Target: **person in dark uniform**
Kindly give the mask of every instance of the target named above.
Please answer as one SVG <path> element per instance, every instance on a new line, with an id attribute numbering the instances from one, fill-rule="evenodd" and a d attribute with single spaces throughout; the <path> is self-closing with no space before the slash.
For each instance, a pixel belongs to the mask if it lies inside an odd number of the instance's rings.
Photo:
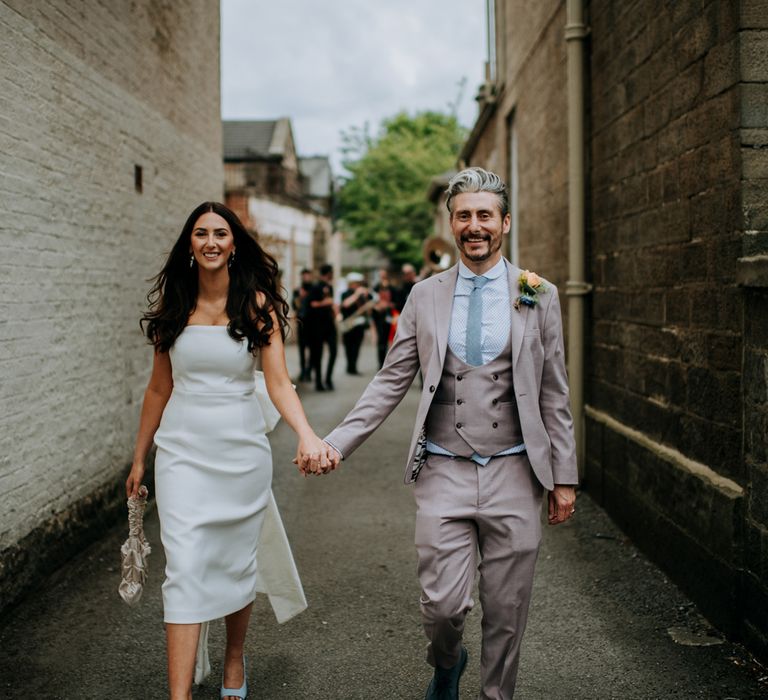
<path id="1" fill-rule="evenodd" d="M 357 363 L 365 332 L 369 324 L 369 318 L 367 308 L 373 298 L 368 289 L 362 274 L 355 272 L 350 272 L 346 277 L 348 288 L 341 296 L 341 316 L 347 323 L 342 335 L 347 364 L 346 373 L 352 375 L 359 375 Z"/>
<path id="2" fill-rule="evenodd" d="M 317 391 L 334 390 L 332 376 L 337 350 L 337 335 L 335 323 L 336 311 L 333 296 L 333 267 L 326 263 L 319 268 L 319 281 L 312 286 L 308 296 L 308 307 L 306 317 L 306 323 L 310 353 L 310 362 L 315 378 L 315 387 Z M 322 369 L 323 344 L 328 344 L 329 355 L 324 384 Z"/>
<path id="3" fill-rule="evenodd" d="M 301 282 L 300 286 L 294 289 L 292 297 L 292 305 L 297 321 L 296 327 L 300 366 L 300 382 L 311 381 L 311 372 L 308 343 L 305 323 L 308 306 L 308 297 L 313 284 L 313 272 L 305 267 L 301 272 Z"/>
<path id="4" fill-rule="evenodd" d="M 396 310 L 395 303 L 395 290 L 389 279 L 389 274 L 386 268 L 381 268 L 379 272 L 379 282 L 373 287 L 377 295 L 377 301 L 372 312 L 372 316 L 377 335 L 377 347 L 379 367 L 382 368 L 390 341 L 390 333 L 394 319 L 393 314 Z"/>
<path id="5" fill-rule="evenodd" d="M 414 285 L 418 282 L 418 278 L 415 267 L 407 262 L 401 269 L 401 285 L 397 292 L 396 307 L 398 312 L 402 313 L 404 307 Z"/>

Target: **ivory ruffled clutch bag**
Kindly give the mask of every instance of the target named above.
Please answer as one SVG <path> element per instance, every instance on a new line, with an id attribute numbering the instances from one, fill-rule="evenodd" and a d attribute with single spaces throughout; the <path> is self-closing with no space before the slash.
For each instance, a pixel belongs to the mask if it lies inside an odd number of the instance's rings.
<path id="1" fill-rule="evenodd" d="M 121 547 L 122 563 L 121 569 L 122 578 L 118 588 L 118 593 L 127 604 L 134 605 L 140 601 L 148 572 L 148 556 L 151 552 L 151 548 L 144 535 L 143 518 L 147 503 L 148 491 L 147 487 L 143 485 L 139 488 L 137 495 L 129 498 L 127 502 L 129 527 L 129 536 Z"/>

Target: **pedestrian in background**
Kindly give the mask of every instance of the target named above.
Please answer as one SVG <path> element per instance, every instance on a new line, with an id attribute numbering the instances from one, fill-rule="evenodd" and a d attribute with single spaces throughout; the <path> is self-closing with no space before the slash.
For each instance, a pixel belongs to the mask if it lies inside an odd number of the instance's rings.
<path id="1" fill-rule="evenodd" d="M 332 376 L 336 358 L 338 341 L 336 327 L 336 309 L 334 301 L 333 278 L 333 267 L 326 263 L 319 268 L 319 280 L 312 286 L 308 298 L 308 305 L 306 317 L 306 323 L 310 354 L 311 367 L 315 377 L 315 387 L 317 391 L 334 390 Z M 323 345 L 328 345 L 328 361 L 325 376 L 322 371 Z"/>
<path id="2" fill-rule="evenodd" d="M 390 335 L 396 310 L 395 301 L 395 288 L 391 285 L 388 270 L 382 267 L 379 271 L 379 280 L 373 289 L 376 295 L 376 303 L 372 311 L 372 317 L 377 337 L 377 350 L 379 369 L 383 365 L 390 343 Z"/>
<path id="3" fill-rule="evenodd" d="M 418 278 L 415 267 L 408 262 L 401 267 L 401 283 L 398 289 L 397 294 L 396 309 L 401 313 L 410 294 L 413 287 L 418 280 Z"/>
<path id="4" fill-rule="evenodd" d="M 573 514 L 578 476 L 563 344 L 562 323 L 557 289 L 534 273 L 517 268 L 500 254 L 504 236 L 511 230 L 507 188 L 498 176 L 477 167 L 461 171 L 450 180 L 446 194 L 452 232 L 461 257 L 458 264 L 416 285 L 405 306 L 394 343 L 383 366 L 344 421 L 325 438 L 346 459 L 373 432 L 401 401 L 420 367 L 424 382 L 405 469 L 405 483 L 413 483 L 416 503 L 416 541 L 422 623 L 429 642 L 427 660 L 435 668 L 425 700 L 458 699 L 459 681 L 469 657 L 462 642 L 465 619 L 472 606 L 476 568 L 480 568 L 479 590 L 482 609 L 481 700 L 510 700 L 514 694 L 522 637 L 526 625 L 535 565 L 541 539 L 541 505 L 547 493 L 549 524 L 565 523 Z"/>
<path id="5" fill-rule="evenodd" d="M 126 482 L 126 495 L 135 496 L 145 475 L 145 458 L 154 440 L 157 447 L 155 466 L 156 499 L 166 560 L 166 577 L 162 587 L 167 643 L 169 686 L 172 699 L 190 698 L 201 624 L 224 616 L 226 622 L 226 643 L 221 698 L 243 698 L 248 690 L 243 647 L 258 583 L 256 548 L 271 492 L 272 463 L 264 416 L 257 396 L 254 370 L 260 358 L 270 399 L 300 440 L 296 460 L 305 471 L 331 466 L 327 449 L 310 427 L 286 369 L 283 342 L 287 325 L 288 307 L 277 288 L 277 262 L 259 246 L 234 213 L 221 203 L 205 202 L 191 213 L 150 293 L 150 307 L 141 322 L 154 349 L 153 369 L 144 397 L 132 466 Z M 259 566 L 270 566 L 267 557 Z"/>
<path id="6" fill-rule="evenodd" d="M 292 306 L 296 320 L 297 343 L 300 363 L 300 381 L 305 382 L 311 380 L 311 369 L 305 322 L 308 306 L 309 295 L 313 282 L 313 272 L 305 267 L 301 272 L 301 284 L 293 291 L 292 300 Z"/>
<path id="7" fill-rule="evenodd" d="M 348 288 L 341 296 L 340 312 L 342 319 L 342 338 L 345 350 L 346 362 L 346 372 L 350 375 L 359 375 L 357 364 L 360 350 L 364 337 L 365 332 L 370 323 L 368 312 L 372 305 L 373 298 L 369 291 L 362 274 L 355 272 L 350 272 L 346 278 Z"/>

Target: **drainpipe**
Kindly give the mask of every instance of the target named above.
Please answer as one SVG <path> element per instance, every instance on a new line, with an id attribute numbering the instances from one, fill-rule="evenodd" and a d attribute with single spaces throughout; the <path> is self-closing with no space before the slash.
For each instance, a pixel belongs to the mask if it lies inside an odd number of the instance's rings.
<path id="1" fill-rule="evenodd" d="M 568 138 L 569 160 L 568 170 L 569 210 L 568 234 L 569 244 L 569 276 L 565 292 L 568 299 L 568 367 L 571 401 L 579 469 L 583 474 L 584 456 L 584 315 L 585 297 L 593 288 L 585 280 L 585 128 L 584 124 L 585 104 L 585 40 L 590 32 L 584 21 L 584 0 L 567 0 L 567 23 L 565 29 L 565 37 L 567 45 L 567 66 Z"/>

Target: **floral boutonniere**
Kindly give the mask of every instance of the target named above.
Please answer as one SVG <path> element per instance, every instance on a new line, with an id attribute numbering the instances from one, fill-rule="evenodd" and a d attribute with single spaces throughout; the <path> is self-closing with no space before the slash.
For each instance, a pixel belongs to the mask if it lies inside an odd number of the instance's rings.
<path id="1" fill-rule="evenodd" d="M 547 292 L 547 287 L 543 280 L 535 273 L 525 270 L 519 277 L 519 287 L 521 294 L 516 299 L 514 303 L 515 309 L 519 310 L 521 304 L 527 306 L 534 307 L 538 302 L 538 294 Z"/>

